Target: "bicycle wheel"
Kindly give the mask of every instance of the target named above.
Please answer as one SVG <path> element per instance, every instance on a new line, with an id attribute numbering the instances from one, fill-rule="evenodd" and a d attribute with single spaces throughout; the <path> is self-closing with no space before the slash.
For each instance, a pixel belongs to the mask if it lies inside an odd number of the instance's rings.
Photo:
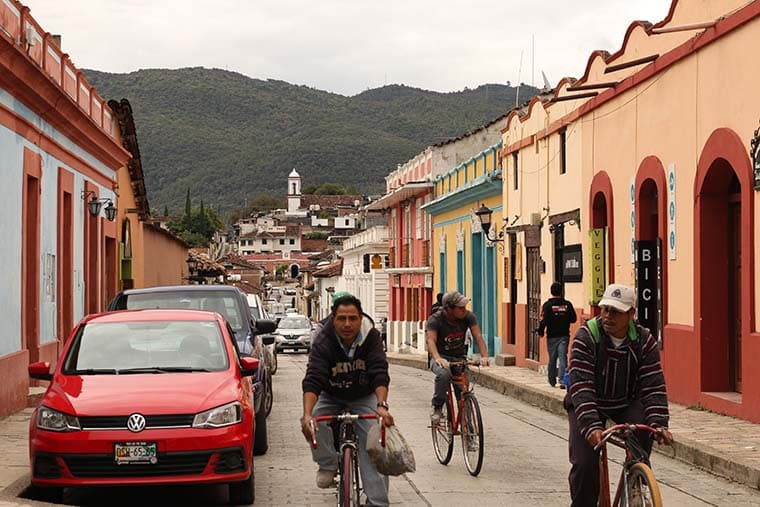
<path id="1" fill-rule="evenodd" d="M 343 507 L 349 507 L 352 505 L 358 505 L 358 501 L 356 504 L 352 504 L 352 500 L 354 496 L 355 489 L 354 485 L 357 479 L 354 473 L 354 451 L 350 446 L 346 446 L 342 452 L 341 471 L 339 489 L 339 505 Z"/>
<path id="2" fill-rule="evenodd" d="M 465 465 L 469 473 L 473 476 L 477 476 L 482 468 L 484 449 L 484 439 L 482 417 L 478 402 L 474 395 L 470 394 L 465 396 L 463 412 L 461 419 L 461 435 Z"/>
<path id="3" fill-rule="evenodd" d="M 630 469 L 627 482 L 627 507 L 662 507 L 662 501 L 658 485 L 654 475 L 650 467 L 644 463 L 636 463 Z"/>
<path id="4" fill-rule="evenodd" d="M 442 415 L 440 421 L 436 424 L 431 424 L 431 428 L 433 444 L 436 457 L 440 463 L 445 465 L 449 463 L 451 459 L 453 451 L 453 417 L 448 408 L 448 403 L 444 403 L 442 407 Z"/>

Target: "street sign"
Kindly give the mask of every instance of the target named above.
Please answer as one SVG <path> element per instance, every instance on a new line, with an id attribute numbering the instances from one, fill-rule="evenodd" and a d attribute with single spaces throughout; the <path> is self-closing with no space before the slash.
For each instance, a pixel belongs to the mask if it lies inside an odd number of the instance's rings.
<path id="1" fill-rule="evenodd" d="M 655 240 L 641 240 L 636 242 L 636 261 L 637 319 L 640 324 L 650 330 L 661 343 L 662 337 L 662 305 L 661 282 L 661 250 L 659 238 Z"/>

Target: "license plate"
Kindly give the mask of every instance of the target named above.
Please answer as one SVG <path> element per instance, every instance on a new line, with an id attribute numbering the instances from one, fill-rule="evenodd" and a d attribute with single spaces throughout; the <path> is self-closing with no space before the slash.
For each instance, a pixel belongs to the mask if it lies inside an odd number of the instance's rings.
<path id="1" fill-rule="evenodd" d="M 157 463 L 157 447 L 155 442 L 127 442 L 125 443 L 115 444 L 115 451 L 114 449 L 115 460 L 117 464 L 143 463 L 153 464 Z"/>

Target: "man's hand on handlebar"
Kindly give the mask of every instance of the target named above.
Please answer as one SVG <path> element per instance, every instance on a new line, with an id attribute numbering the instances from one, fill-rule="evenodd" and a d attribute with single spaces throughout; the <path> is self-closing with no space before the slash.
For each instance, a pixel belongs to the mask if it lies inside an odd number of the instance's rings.
<path id="1" fill-rule="evenodd" d="M 378 407 L 376 411 L 378 415 L 382 418 L 383 424 L 387 427 L 394 426 L 394 419 L 390 412 L 386 409 L 382 407 Z"/>
<path id="2" fill-rule="evenodd" d="M 439 357 L 435 359 L 435 363 L 440 367 L 446 369 L 450 368 L 449 367 L 449 361 L 441 357 Z"/>
<path id="3" fill-rule="evenodd" d="M 658 444 L 663 445 L 670 445 L 673 443 L 674 439 L 673 435 L 668 429 L 664 428 L 658 428 L 657 432 L 654 437 Z"/>
<path id="4" fill-rule="evenodd" d="M 482 366 L 486 367 L 490 365 L 490 362 L 489 357 L 485 356 L 487 357 L 481 357 L 479 361 L 479 365 Z"/>

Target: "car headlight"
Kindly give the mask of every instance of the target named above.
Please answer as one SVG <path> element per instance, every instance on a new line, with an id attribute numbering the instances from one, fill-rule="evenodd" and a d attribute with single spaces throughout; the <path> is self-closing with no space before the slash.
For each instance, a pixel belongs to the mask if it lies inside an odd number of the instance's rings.
<path id="1" fill-rule="evenodd" d="M 236 424 L 242 421 L 242 407 L 240 403 L 236 401 L 195 415 L 192 426 L 195 428 L 217 428 Z"/>
<path id="2" fill-rule="evenodd" d="M 62 432 L 67 432 L 80 431 L 81 428 L 77 417 L 54 410 L 44 406 L 41 406 L 38 411 L 36 424 L 38 428 L 51 431 Z"/>
<path id="3" fill-rule="evenodd" d="M 310 342 L 310 336 L 311 335 L 308 334 L 300 336 L 300 339 L 308 342 L 309 340 Z"/>

